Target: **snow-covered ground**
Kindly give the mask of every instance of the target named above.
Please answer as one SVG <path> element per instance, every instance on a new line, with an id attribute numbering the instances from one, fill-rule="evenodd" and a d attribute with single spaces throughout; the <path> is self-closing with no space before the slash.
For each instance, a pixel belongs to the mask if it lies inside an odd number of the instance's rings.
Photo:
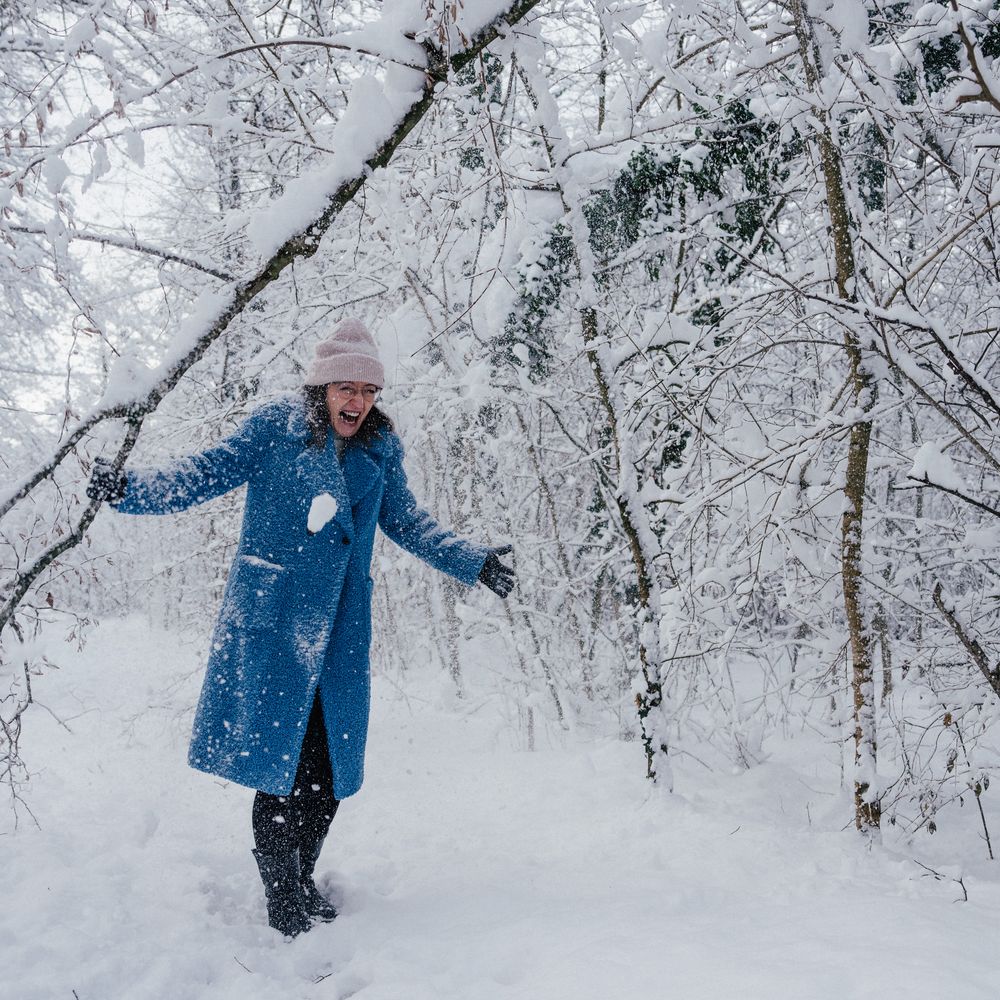
<path id="1" fill-rule="evenodd" d="M 0 995 L 11 1000 L 296 1000 L 355 997 L 367 1000 L 564 1000 L 828 1000 L 921 1000 L 942 995 L 970 1000 L 994 1000 L 1000 993 L 1000 963 L 994 941 L 1000 921 L 1000 863 L 990 863 L 972 834 L 865 850 L 843 825 L 850 808 L 819 748 L 794 740 L 749 772 L 710 775 L 694 763 L 679 766 L 674 796 L 649 788 L 637 745 L 568 737 L 563 746 L 517 752 L 488 702 L 456 708 L 442 685 L 417 692 L 378 683 L 366 786 L 339 812 L 318 869 L 343 915 L 289 943 L 268 928 L 250 846 L 250 791 L 190 771 L 184 763 L 189 707 L 199 683 L 199 652 L 133 621 L 102 626 L 82 653 L 68 657 L 36 685 L 41 707 L 28 718 L 25 752 L 37 773 L 27 794 L 38 821 L 3 837 L 3 905 L 0 909 Z M 929 877 L 915 859 L 964 880 L 969 900 L 956 882 Z"/>

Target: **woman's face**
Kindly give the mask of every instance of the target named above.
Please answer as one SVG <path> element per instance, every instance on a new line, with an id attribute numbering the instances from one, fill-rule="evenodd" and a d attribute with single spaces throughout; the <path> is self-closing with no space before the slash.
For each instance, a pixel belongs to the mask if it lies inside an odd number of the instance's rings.
<path id="1" fill-rule="evenodd" d="M 327 385 L 326 398 L 331 423 L 336 433 L 345 438 L 350 437 L 356 433 L 379 396 L 380 389 L 372 384 L 356 382 L 338 382 Z"/>

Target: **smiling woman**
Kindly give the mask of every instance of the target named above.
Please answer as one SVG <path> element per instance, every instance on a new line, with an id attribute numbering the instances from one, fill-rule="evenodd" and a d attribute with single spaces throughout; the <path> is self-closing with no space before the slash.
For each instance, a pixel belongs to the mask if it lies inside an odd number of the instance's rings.
<path id="1" fill-rule="evenodd" d="M 313 446 L 324 448 L 330 428 L 334 430 L 338 456 L 342 456 L 348 439 L 367 446 L 380 437 L 393 432 L 392 421 L 376 406 L 384 383 L 384 371 L 373 338 L 362 322 L 350 318 L 339 325 L 332 338 L 317 347 L 315 358 L 305 378 L 304 393 Z"/>
<path id="2" fill-rule="evenodd" d="M 318 346 L 315 360 L 304 381 L 308 387 L 325 387 L 324 395 L 330 422 L 339 437 L 350 438 L 357 432 L 380 395 L 384 382 L 384 369 L 378 356 L 377 347 L 367 328 L 358 320 L 350 319 L 340 324 L 332 338 Z"/>
<path id="3" fill-rule="evenodd" d="M 328 409 L 331 415 L 333 425 L 337 433 L 344 437 L 350 437 L 355 433 L 380 395 L 380 389 L 376 385 L 346 382 L 327 386 L 325 395 Z"/>
<path id="4" fill-rule="evenodd" d="M 316 888 L 312 873 L 340 800 L 357 792 L 362 783 L 368 723 L 371 589 L 370 568 L 376 525 L 397 544 L 469 586 L 479 581 L 504 598 L 513 586 L 513 571 L 497 558 L 507 551 L 459 539 L 419 507 L 406 482 L 401 444 L 388 417 L 375 406 L 384 378 L 375 342 L 362 322 L 348 319 L 318 348 L 301 397 L 261 406 L 228 441 L 162 469 L 130 469 L 119 479 L 107 465 L 96 465 L 88 493 L 128 514 L 163 514 L 182 510 L 247 483 L 243 528 L 216 626 L 188 756 L 192 767 L 257 790 L 253 808 L 254 852 L 263 881 L 270 925 L 291 937 L 337 914 Z"/>

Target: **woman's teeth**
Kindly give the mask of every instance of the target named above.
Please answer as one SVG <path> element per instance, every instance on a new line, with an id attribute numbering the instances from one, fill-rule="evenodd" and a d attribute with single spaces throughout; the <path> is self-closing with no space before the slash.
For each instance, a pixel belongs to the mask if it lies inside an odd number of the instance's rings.
<path id="1" fill-rule="evenodd" d="M 360 415 L 359 413 L 349 413 L 341 410 L 340 415 L 343 420 L 348 423 L 354 423 Z"/>

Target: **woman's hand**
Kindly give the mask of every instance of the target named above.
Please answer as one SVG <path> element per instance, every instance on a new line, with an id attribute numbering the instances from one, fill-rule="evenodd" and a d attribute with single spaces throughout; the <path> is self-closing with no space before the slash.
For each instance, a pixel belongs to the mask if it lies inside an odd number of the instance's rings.
<path id="1" fill-rule="evenodd" d="M 478 580 L 505 600 L 513 588 L 515 581 L 515 574 L 513 569 L 503 564 L 498 557 L 513 552 L 513 545 L 506 545 L 491 549 L 487 556 L 479 575 Z"/>
<path id="2" fill-rule="evenodd" d="M 121 472 L 116 473 L 109 462 L 101 458 L 97 458 L 94 462 L 94 466 L 86 490 L 87 496 L 94 500 L 116 503 L 122 499 L 125 493 L 127 484 L 127 477 Z"/>

